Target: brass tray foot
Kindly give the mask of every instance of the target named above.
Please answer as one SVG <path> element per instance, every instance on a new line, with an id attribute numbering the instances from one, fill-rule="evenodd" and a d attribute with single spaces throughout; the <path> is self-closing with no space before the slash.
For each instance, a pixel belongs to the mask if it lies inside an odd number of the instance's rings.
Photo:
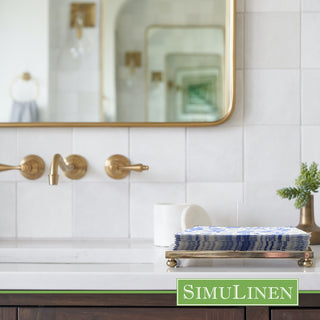
<path id="1" fill-rule="evenodd" d="M 303 259 L 303 258 L 299 260 L 298 261 L 298 265 L 302 267 L 311 267 L 313 265 L 313 261 L 312 260 L 307 258 L 308 259 Z"/>
<path id="2" fill-rule="evenodd" d="M 166 264 L 167 264 L 168 267 L 173 268 L 177 266 L 177 261 L 174 259 L 168 259 Z"/>

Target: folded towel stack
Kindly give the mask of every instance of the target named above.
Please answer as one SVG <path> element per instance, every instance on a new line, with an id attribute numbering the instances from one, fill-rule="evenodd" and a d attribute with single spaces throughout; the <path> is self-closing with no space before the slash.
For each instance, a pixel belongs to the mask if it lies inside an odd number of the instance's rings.
<path id="1" fill-rule="evenodd" d="M 202 226 L 198 226 L 178 233 L 175 236 L 175 242 L 173 250 L 195 250 L 232 251 L 305 251 L 308 247 L 311 235 L 303 231 L 293 227 L 224 227 Z"/>

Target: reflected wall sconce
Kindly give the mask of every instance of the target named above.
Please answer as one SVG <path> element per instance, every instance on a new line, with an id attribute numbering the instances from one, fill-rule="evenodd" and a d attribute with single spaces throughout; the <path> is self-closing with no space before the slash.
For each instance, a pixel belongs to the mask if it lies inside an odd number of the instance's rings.
<path id="1" fill-rule="evenodd" d="M 125 65 L 130 68 L 130 72 L 132 76 L 135 72 L 135 70 L 137 67 L 141 67 L 141 52 L 136 51 L 132 51 L 130 52 L 126 52 L 125 57 Z"/>
<path id="2" fill-rule="evenodd" d="M 76 29 L 76 36 L 70 48 L 70 52 L 73 58 L 75 59 L 79 58 L 85 54 L 89 49 L 89 46 L 83 38 L 83 28 L 95 27 L 96 13 L 96 3 L 72 3 L 70 7 L 70 27 Z"/>
<path id="3" fill-rule="evenodd" d="M 161 82 L 163 78 L 163 76 L 162 72 L 158 71 L 153 71 L 151 74 L 151 81 L 154 82 Z"/>

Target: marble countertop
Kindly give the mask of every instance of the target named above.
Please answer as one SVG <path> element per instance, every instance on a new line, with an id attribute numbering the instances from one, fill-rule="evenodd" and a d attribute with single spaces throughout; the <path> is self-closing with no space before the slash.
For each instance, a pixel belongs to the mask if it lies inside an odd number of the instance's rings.
<path id="1" fill-rule="evenodd" d="M 36 241 L 28 240 L 1 240 L 0 245 L 0 290 L 156 290 L 176 290 L 176 278 L 299 278 L 299 290 L 320 290 L 320 259 L 320 246 L 312 246 L 315 255 L 314 264 L 311 268 L 299 267 L 296 260 L 268 260 L 264 259 L 248 260 L 243 259 L 211 260 L 183 260 L 181 268 L 167 268 L 164 253 L 167 248 L 154 247 L 151 240 L 137 240 L 116 239 L 112 240 L 91 240 L 87 241 L 69 240 L 41 240 Z"/>

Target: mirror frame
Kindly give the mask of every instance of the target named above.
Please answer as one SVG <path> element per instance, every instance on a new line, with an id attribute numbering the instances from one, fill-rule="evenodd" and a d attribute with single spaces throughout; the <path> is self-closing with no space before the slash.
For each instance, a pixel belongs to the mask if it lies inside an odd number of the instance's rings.
<path id="1" fill-rule="evenodd" d="M 225 93 L 228 95 L 228 112 L 224 117 L 216 121 L 210 122 L 211 121 L 205 122 L 18 122 L 1 122 L 0 127 L 206 127 L 219 125 L 227 121 L 231 116 L 234 110 L 235 102 L 235 21 L 236 17 L 235 6 L 235 0 L 226 0 L 226 29 L 227 27 L 226 36 L 226 65 L 228 65 L 229 73 L 229 92 Z M 101 21 L 100 27 L 103 28 L 103 15 L 105 2 L 102 0 Z M 103 54 L 103 32 L 101 32 L 100 45 L 101 57 Z M 101 71 L 100 80 L 100 86 L 103 87 L 103 76 Z M 101 70 L 103 69 L 103 61 L 101 61 Z M 101 92 L 101 103 L 102 105 L 102 99 L 103 93 Z"/>

